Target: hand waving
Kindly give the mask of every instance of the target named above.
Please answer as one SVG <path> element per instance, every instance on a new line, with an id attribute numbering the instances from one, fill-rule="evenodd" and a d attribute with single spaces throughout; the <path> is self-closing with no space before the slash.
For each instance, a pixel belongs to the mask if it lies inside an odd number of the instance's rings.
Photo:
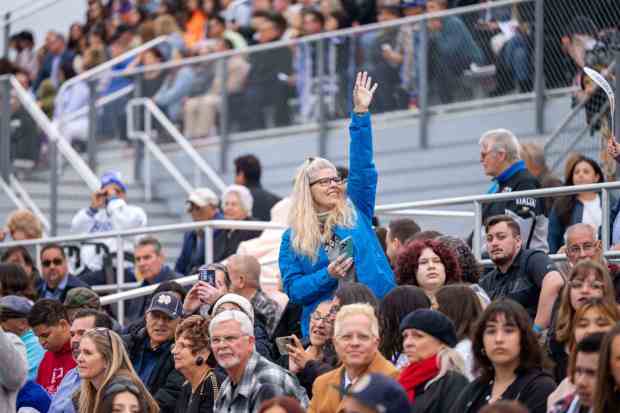
<path id="1" fill-rule="evenodd" d="M 358 72 L 353 93 L 354 112 L 359 113 L 367 112 L 374 95 L 374 93 L 378 86 L 377 82 L 372 86 L 372 78 L 368 76 L 368 72 Z"/>

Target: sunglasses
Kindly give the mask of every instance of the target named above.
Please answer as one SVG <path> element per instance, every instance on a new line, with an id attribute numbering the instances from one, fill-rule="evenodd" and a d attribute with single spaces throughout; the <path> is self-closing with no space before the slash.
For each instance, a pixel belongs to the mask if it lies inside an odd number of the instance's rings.
<path id="1" fill-rule="evenodd" d="M 42 262 L 42 266 L 47 268 L 52 266 L 52 264 L 55 266 L 61 266 L 64 262 L 65 261 L 61 258 L 55 258 L 51 260 L 43 260 Z"/>

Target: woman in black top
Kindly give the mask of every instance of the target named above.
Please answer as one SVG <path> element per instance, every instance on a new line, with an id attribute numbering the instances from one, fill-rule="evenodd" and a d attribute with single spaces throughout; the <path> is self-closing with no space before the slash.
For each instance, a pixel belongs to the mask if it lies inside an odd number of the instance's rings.
<path id="1" fill-rule="evenodd" d="M 620 325 L 616 325 L 605 337 L 603 341 L 599 358 L 597 382 L 594 400 L 595 400 L 594 413 L 599 413 L 616 412 L 620 411 Z"/>
<path id="2" fill-rule="evenodd" d="M 545 413 L 547 397 L 557 386 L 551 375 L 543 370 L 544 354 L 537 342 L 537 338 L 531 327 L 531 322 L 525 309 L 513 300 L 502 299 L 491 303 L 484 312 L 475 330 L 472 347 L 476 366 L 479 370 L 480 377 L 468 385 L 460 395 L 453 411 L 461 413 L 477 413 L 485 406 L 500 400 L 518 400 L 526 406 L 531 413 Z"/>
<path id="3" fill-rule="evenodd" d="M 174 357 L 175 367 L 187 380 L 183 385 L 176 409 L 176 413 L 212 413 L 223 377 L 218 377 L 214 368 L 209 365 L 208 360 L 211 353 L 209 343 L 208 326 L 210 319 L 195 314 L 182 321 L 177 328 L 175 335 L 175 343 L 171 351 Z"/>

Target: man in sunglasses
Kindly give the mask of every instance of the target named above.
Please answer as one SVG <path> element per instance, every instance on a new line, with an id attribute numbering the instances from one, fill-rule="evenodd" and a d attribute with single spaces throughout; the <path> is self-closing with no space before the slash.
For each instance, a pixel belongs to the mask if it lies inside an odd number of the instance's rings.
<path id="1" fill-rule="evenodd" d="M 71 289 L 79 287 L 89 287 L 86 283 L 69 273 L 66 256 L 62 247 L 58 244 L 46 244 L 41 251 L 42 276 L 37 287 L 38 293 L 40 298 L 45 298 L 52 299 L 64 302 L 67 294 Z"/>

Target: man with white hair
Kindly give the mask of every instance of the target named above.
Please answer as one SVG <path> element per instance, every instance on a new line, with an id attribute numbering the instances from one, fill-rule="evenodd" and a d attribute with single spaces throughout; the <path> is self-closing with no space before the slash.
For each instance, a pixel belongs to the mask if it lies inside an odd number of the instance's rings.
<path id="1" fill-rule="evenodd" d="M 226 188 L 222 196 L 224 219 L 229 220 L 250 221 L 254 220 L 251 214 L 253 207 L 253 198 L 247 187 L 239 185 L 232 185 Z M 242 230 L 229 229 L 218 232 L 214 237 L 214 262 L 218 262 L 223 260 L 236 253 L 240 243 L 244 241 L 258 237 L 262 231 Z"/>
<path id="2" fill-rule="evenodd" d="M 292 397 L 298 400 L 304 408 L 308 406 L 308 398 L 305 390 L 301 387 L 293 374 L 259 355 L 254 348 L 255 341 L 252 324 L 248 316 L 244 312 L 233 310 L 226 310 L 213 318 L 209 326 L 211 349 L 219 365 L 226 370 L 228 376 L 222 385 L 214 407 L 214 411 L 224 411 L 230 413 L 237 413 L 258 412 L 261 404 L 266 400 L 282 395 Z"/>
<path id="3" fill-rule="evenodd" d="M 527 170 L 525 163 L 520 157 L 520 145 L 516 137 L 511 131 L 504 129 L 497 129 L 486 132 L 480 139 L 480 162 L 486 175 L 492 177 L 492 184 L 488 191 L 489 194 L 540 189 L 539 181 Z M 530 197 L 519 197 L 511 200 L 486 203 L 483 207 L 482 216 L 483 224 L 489 218 L 496 215 L 509 215 L 518 222 L 523 236 L 524 248 L 539 249 L 548 252 L 547 234 L 548 220 L 545 214 L 544 200 Z M 482 232 L 484 240 L 484 228 L 474 229 Z M 484 242 L 480 245 L 484 248 Z"/>
<path id="4" fill-rule="evenodd" d="M 378 349 L 380 340 L 378 321 L 373 307 L 368 304 L 350 304 L 342 307 L 337 313 L 335 322 L 333 343 L 339 359 L 342 363 L 341 367 L 319 376 L 314 383 L 312 391 L 313 396 L 307 413 L 333 413 L 340 412 L 342 408 L 342 398 L 339 389 L 346 390 L 361 377 L 369 373 L 378 373 L 397 379 L 399 373 L 398 369 L 382 356 Z"/>
<path id="5" fill-rule="evenodd" d="M 188 275 L 196 273 L 199 267 L 205 264 L 205 242 L 204 229 L 200 228 L 196 228 L 185 233 L 183 239 L 183 244 L 181 253 L 176 262 L 175 271 L 184 275 Z M 190 193 L 186 201 L 187 207 L 187 212 L 191 215 L 192 221 L 197 222 L 215 219 L 223 219 L 223 215 L 219 208 L 219 199 L 215 193 L 209 188 L 204 187 L 196 189 Z M 216 229 L 214 235 L 221 231 Z"/>

